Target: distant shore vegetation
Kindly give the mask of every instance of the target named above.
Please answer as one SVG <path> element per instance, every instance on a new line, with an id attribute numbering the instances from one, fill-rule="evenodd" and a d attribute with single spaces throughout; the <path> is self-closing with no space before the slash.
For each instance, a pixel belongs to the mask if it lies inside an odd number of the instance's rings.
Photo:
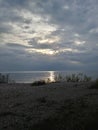
<path id="1" fill-rule="evenodd" d="M 73 74 L 64 76 L 60 74 L 56 75 L 55 76 L 53 81 L 52 82 L 49 78 L 46 80 L 44 80 L 35 81 L 31 84 L 34 86 L 44 85 L 48 83 L 52 83 L 63 82 L 88 82 L 92 81 L 92 78 L 89 76 L 85 75 L 81 73 L 77 74 Z"/>
<path id="2" fill-rule="evenodd" d="M 63 81 L 68 82 L 87 82 L 92 81 L 92 78 L 91 77 L 86 75 L 82 73 L 75 74 L 74 72 L 74 74 L 70 74 L 70 75 L 63 76 L 60 74 L 56 75 L 54 80 L 56 81 L 54 82 L 59 82 Z"/>
<path id="3" fill-rule="evenodd" d="M 10 78 L 9 74 L 4 74 L 0 73 L 0 83 L 15 83 L 15 81 L 11 79 Z"/>
<path id="4" fill-rule="evenodd" d="M 6 74 L 5 75 L 0 73 L 0 83 L 8 83 L 9 81 L 9 76 L 10 75 Z"/>
<path id="5" fill-rule="evenodd" d="M 59 74 L 54 77 L 54 81 L 52 81 L 48 78 L 47 80 L 43 80 L 35 81 L 32 83 L 32 86 L 36 86 L 45 85 L 51 83 L 66 82 L 71 82 L 75 83 L 82 82 L 93 82 L 93 83 L 90 88 L 94 88 L 97 89 L 98 87 L 98 79 L 92 80 L 92 77 L 86 75 L 82 73 L 77 73 L 79 74 L 72 74 L 64 76 L 63 76 L 60 74 Z"/>
<path id="6" fill-rule="evenodd" d="M 92 80 L 92 78 L 91 77 L 86 75 L 82 73 L 74 74 L 76 73 L 64 76 L 60 74 L 54 76 L 54 80 L 52 82 L 49 78 L 45 80 L 41 80 L 35 81 L 30 85 L 35 86 L 45 85 L 50 83 L 65 82 L 76 82 L 74 83 L 81 82 L 92 82 L 93 81 L 93 86 L 92 84 L 90 88 L 96 88 L 97 90 L 98 86 L 98 78 L 94 80 Z M 15 83 L 15 81 L 10 79 L 9 74 L 4 74 L 0 73 L 0 83 Z"/>

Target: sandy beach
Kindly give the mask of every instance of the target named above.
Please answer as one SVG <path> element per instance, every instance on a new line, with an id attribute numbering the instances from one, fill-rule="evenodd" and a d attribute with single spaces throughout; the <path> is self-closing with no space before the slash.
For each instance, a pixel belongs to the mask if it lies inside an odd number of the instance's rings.
<path id="1" fill-rule="evenodd" d="M 96 117 L 98 119 L 98 115 L 94 118 L 93 114 L 98 113 L 98 89 L 89 89 L 92 83 L 67 83 L 63 82 L 61 83 L 51 83 L 46 85 L 40 86 L 31 86 L 31 84 L 17 84 L 19 83 L 11 84 L 0 84 L 0 130 L 40 130 L 44 128 L 50 130 L 54 129 L 58 130 L 69 130 L 69 129 L 73 130 L 77 128 L 79 130 L 78 126 L 80 125 L 80 124 L 74 126 L 72 122 L 75 117 L 76 121 L 79 117 L 76 113 L 80 114 L 80 121 L 84 119 L 88 121 L 89 120 L 89 116 L 92 115 L 93 116 L 94 120 Z M 88 124 L 84 125 L 81 124 L 80 128 L 80 130 L 90 130 L 87 125 Z M 60 121 L 65 120 L 65 122 L 57 123 L 58 121 L 57 122 L 58 118 Z M 65 114 L 65 113 L 67 114 L 66 118 L 62 116 L 61 118 L 60 116 Z M 85 116 L 86 114 L 86 118 L 83 113 L 85 113 L 88 111 L 88 117 L 86 113 Z M 51 121 L 54 121 L 53 127 L 52 128 Z M 98 130 L 98 126 L 96 126 L 96 122 L 95 121 L 95 125 L 93 124 Z M 68 118 L 68 122 L 64 119 Z M 66 127 L 62 125 L 66 124 L 67 123 Z M 77 121 L 73 123 L 75 124 Z M 57 119 L 55 122 L 56 117 Z"/>

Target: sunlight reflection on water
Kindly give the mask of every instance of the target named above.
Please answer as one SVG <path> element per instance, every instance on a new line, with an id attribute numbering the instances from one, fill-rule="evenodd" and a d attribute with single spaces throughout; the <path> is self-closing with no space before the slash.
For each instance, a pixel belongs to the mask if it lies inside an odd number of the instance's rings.
<path id="1" fill-rule="evenodd" d="M 65 77 L 67 75 L 74 73 L 78 73 L 80 72 L 72 71 L 16 71 L 10 72 L 12 71 L 8 72 L 3 72 L 3 74 L 9 74 L 9 78 L 12 80 L 13 80 L 17 83 L 31 83 L 35 81 L 44 80 L 48 81 L 47 80 L 49 79 L 50 83 L 51 82 L 55 81 L 55 77 L 59 74 Z M 85 73 L 84 72 L 82 73 L 92 77 L 93 78 L 97 78 L 98 77 L 98 73 L 97 72 L 95 73 L 96 72 L 91 73 L 93 72 Z"/>
<path id="2" fill-rule="evenodd" d="M 55 72 L 53 71 L 48 72 L 50 73 L 50 74 L 49 78 L 51 82 L 56 81 L 54 80 L 55 76 Z"/>

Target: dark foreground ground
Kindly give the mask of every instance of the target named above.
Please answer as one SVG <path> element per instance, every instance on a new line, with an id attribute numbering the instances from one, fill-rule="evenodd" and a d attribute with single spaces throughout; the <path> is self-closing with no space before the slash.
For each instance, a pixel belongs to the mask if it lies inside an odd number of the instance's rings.
<path id="1" fill-rule="evenodd" d="M 89 89 L 92 83 L 52 83 L 54 84 L 50 84 L 42 86 L 36 87 L 29 84 L 0 84 L 0 130 L 52 130 L 98 130 L 98 89 Z"/>

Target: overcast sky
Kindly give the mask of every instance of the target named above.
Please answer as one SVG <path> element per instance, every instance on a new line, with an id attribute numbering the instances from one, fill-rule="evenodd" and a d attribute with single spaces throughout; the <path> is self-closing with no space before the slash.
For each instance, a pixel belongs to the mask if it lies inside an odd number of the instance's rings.
<path id="1" fill-rule="evenodd" d="M 0 0 L 0 71 L 21 70 L 66 70 L 93 71 L 98 72 L 98 0 Z"/>

